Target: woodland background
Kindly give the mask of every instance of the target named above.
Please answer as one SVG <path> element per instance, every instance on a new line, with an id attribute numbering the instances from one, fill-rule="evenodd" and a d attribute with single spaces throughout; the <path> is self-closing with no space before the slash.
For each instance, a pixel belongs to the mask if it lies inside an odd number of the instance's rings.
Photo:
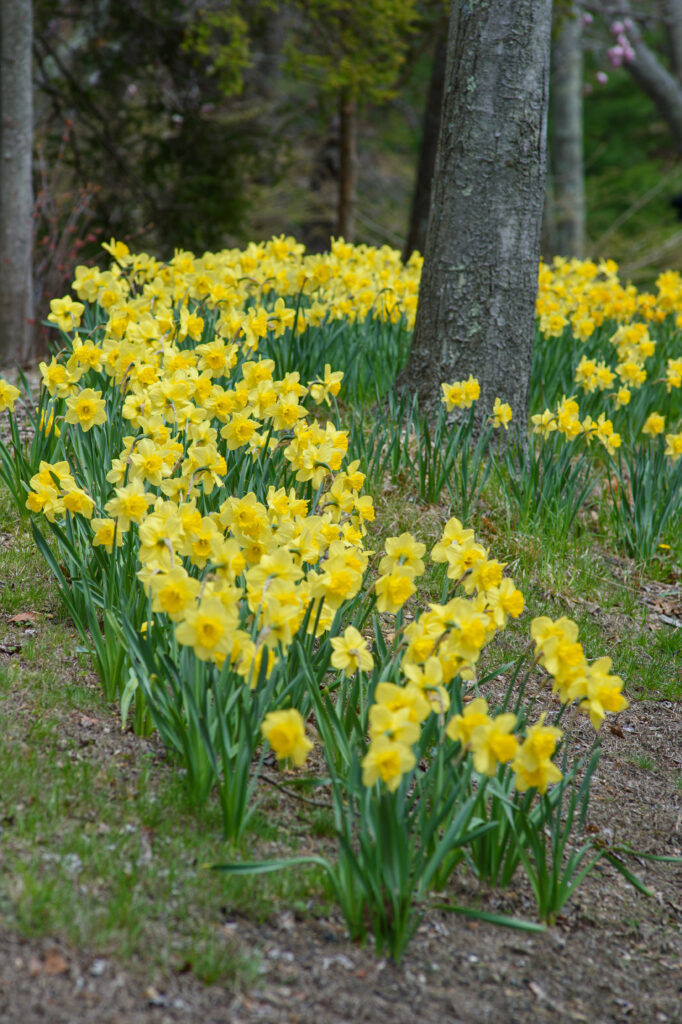
<path id="1" fill-rule="evenodd" d="M 382 0 L 368 4 L 314 0 L 234 0 L 36 0 L 34 7 L 34 292 L 39 319 L 51 297 L 66 292 L 76 263 L 98 259 L 101 242 L 114 236 L 163 258 L 179 246 L 196 251 L 233 246 L 281 233 L 292 234 L 314 251 L 327 248 L 330 235 L 399 249 L 424 248 L 424 195 L 427 200 L 435 141 L 448 6 L 438 0 Z M 661 269 L 677 265 L 682 254 L 680 143 L 669 117 L 634 78 L 626 56 L 615 54 L 624 5 L 601 3 L 573 7 L 556 3 L 549 127 L 550 157 L 566 142 L 565 82 L 568 75 L 574 134 L 582 128 L 582 166 L 585 199 L 583 256 L 616 258 L 624 278 L 649 284 Z M 662 69 L 673 68 L 677 2 L 637 3 L 634 28 Z M 567 254 L 557 227 L 556 183 L 564 171 L 555 157 L 547 191 L 542 255 Z"/>

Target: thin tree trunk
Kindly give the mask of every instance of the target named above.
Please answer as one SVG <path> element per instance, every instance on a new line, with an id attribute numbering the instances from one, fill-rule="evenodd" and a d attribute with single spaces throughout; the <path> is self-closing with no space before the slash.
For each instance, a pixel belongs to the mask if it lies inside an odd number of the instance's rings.
<path id="1" fill-rule="evenodd" d="M 651 50 L 640 41 L 636 47 L 634 60 L 625 65 L 634 79 L 653 101 L 670 129 L 678 149 L 682 150 L 682 88 L 675 78 L 659 62 Z"/>
<path id="2" fill-rule="evenodd" d="M 32 186 L 32 0 L 0 0 L 0 362 L 5 363 L 12 359 L 23 363 L 32 353 L 34 336 L 32 266 L 33 199 Z"/>
<path id="3" fill-rule="evenodd" d="M 467 4 L 454 1 L 451 9 L 445 90 L 432 202 L 414 338 L 407 371 L 401 380 L 417 391 L 423 405 L 435 405 L 441 398 L 441 383 L 474 375 L 480 383 L 479 419 L 490 414 L 496 396 L 509 403 L 522 430 L 527 420 L 528 398 L 546 160 L 545 132 L 551 23 L 551 0 L 517 0 L 513 3 L 485 0 Z"/>
<path id="4" fill-rule="evenodd" d="M 436 159 L 445 76 L 447 45 L 447 32 L 444 24 L 444 31 L 439 35 L 434 54 L 428 92 L 423 118 L 418 164 L 411 208 L 407 239 L 403 253 L 403 261 L 406 262 L 415 250 L 423 254 L 425 247 L 431 198 L 432 184 Z"/>
<path id="5" fill-rule="evenodd" d="M 357 105 L 355 97 L 347 90 L 342 90 L 339 99 L 339 182 L 337 224 L 337 236 L 343 238 L 347 242 L 354 242 L 354 233 L 357 185 Z"/>
<path id="6" fill-rule="evenodd" d="M 551 138 L 549 150 L 553 182 L 553 196 L 551 230 L 551 246 L 554 254 L 573 257 L 583 257 L 585 247 L 585 195 L 583 157 L 583 113 L 582 21 L 575 7 L 572 3 L 568 11 L 563 10 L 551 51 L 550 102 L 550 118 Z"/>
<path id="7" fill-rule="evenodd" d="M 304 243 L 309 253 L 322 253 L 329 249 L 331 239 L 336 228 L 336 219 L 338 206 L 339 148 L 338 126 L 335 122 L 327 125 L 323 134 L 318 136 L 315 143 L 313 162 L 308 182 L 305 219 L 302 224 L 300 240 Z"/>

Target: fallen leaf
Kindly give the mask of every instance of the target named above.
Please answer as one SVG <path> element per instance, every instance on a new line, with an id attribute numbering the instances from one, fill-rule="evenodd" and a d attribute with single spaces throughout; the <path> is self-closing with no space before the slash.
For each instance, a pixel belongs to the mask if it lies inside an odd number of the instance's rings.
<path id="1" fill-rule="evenodd" d="M 77 720 L 79 725 L 83 728 L 89 728 L 95 726 L 100 726 L 100 719 L 86 715 L 76 710 L 77 711 L 71 712 L 71 717 Z"/>
<path id="2" fill-rule="evenodd" d="M 15 615 L 10 617 L 8 621 L 11 623 L 34 623 L 40 621 L 41 617 L 42 617 L 40 613 L 28 611 L 29 612 L 20 612 Z"/>
<path id="3" fill-rule="evenodd" d="M 48 976 L 53 976 L 65 973 L 69 970 L 69 965 L 67 961 L 58 950 L 54 949 L 48 951 L 45 957 L 43 968 L 43 972 Z"/>

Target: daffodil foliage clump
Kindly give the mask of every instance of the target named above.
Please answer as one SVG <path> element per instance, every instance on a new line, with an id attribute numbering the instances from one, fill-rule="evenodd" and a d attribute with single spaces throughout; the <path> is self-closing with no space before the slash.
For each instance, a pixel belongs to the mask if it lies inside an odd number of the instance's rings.
<path id="1" fill-rule="evenodd" d="M 670 270 L 658 276 L 655 292 L 638 292 L 634 286 L 621 284 L 616 263 L 555 259 L 552 266 L 541 265 L 537 307 L 538 317 L 532 383 L 532 424 L 541 449 L 552 452 L 564 462 L 563 489 L 586 494 L 595 488 L 600 468 L 610 500 L 610 526 L 627 553 L 645 561 L 654 556 L 666 532 L 674 532 L 682 512 L 682 276 Z M 574 468 L 573 476 L 567 468 L 571 462 Z"/>
<path id="2" fill-rule="evenodd" d="M 378 943 L 400 957 L 428 893 L 443 887 L 461 862 L 494 884 L 506 884 L 521 866 L 531 878 L 543 919 L 555 914 L 592 862 L 609 852 L 586 846 L 564 858 L 574 821 L 584 817 L 596 756 L 580 767 L 571 756 L 560 722 L 569 705 L 599 729 L 605 717 L 627 706 L 608 658 L 588 664 L 571 620 L 534 619 L 528 659 L 545 668 L 557 699 L 549 716 L 525 700 L 524 659 L 505 668 L 509 685 L 501 707 L 487 703 L 478 667 L 484 649 L 524 607 L 523 594 L 459 518 L 450 518 L 429 558 L 443 566 L 443 598 L 415 615 L 426 547 L 409 534 L 388 538 L 380 554 L 366 549 L 366 525 L 375 515 L 362 464 L 329 409 L 345 375 L 326 362 L 308 380 L 290 361 L 307 347 L 320 354 L 319 338 L 359 344 L 370 336 L 398 349 L 414 318 L 420 260 L 403 267 L 395 252 L 335 243 L 329 255 L 307 257 L 290 238 L 199 258 L 180 251 L 166 265 L 112 242 L 110 269 L 76 268 L 75 298 L 54 299 L 49 319 L 60 331 L 59 351 L 40 367 L 42 384 L 36 410 L 27 392 L 22 399 L 34 430 L 24 446 L 11 412 L 20 390 L 1 381 L 0 402 L 9 409 L 14 450 L 2 449 L 2 475 L 19 504 L 34 513 L 34 534 L 110 696 L 141 732 L 155 727 L 185 768 L 188 789 L 198 803 L 218 796 L 227 838 L 242 834 L 256 803 L 259 768 L 269 748 L 283 764 L 303 769 L 310 756 L 314 722 L 339 840 L 338 862 L 323 862 L 353 935 L 363 937 L 370 926 Z M 443 385 L 444 410 L 471 409 L 480 391 L 474 378 Z M 509 408 L 497 399 L 488 430 L 509 424 Z M 230 870 L 273 870 L 271 863 L 228 866 Z"/>

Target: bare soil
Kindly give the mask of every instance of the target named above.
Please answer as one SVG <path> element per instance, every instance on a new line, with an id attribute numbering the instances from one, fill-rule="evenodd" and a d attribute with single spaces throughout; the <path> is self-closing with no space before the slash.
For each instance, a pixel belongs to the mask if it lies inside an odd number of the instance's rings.
<path id="1" fill-rule="evenodd" d="M 262 925 L 224 909 L 222 928 L 225 938 L 246 954 L 259 957 L 258 981 L 247 991 L 236 991 L 222 985 L 206 986 L 190 973 L 164 974 L 99 955 L 97 950 L 70 948 L 55 937 L 33 942 L 18 937 L 0 920 L 0 1020 L 5 1024 L 167 1024 L 178 1021 L 289 1024 L 341 1024 L 347 1022 L 469 1022 L 582 1021 L 592 1024 L 682 1022 L 682 867 L 643 860 L 629 865 L 657 895 L 649 899 L 634 891 L 610 865 L 601 866 L 587 879 L 556 925 L 540 935 L 518 932 L 429 909 L 400 967 L 346 940 L 341 916 L 317 918 L 279 911 Z M 635 702 L 604 735 L 604 751 L 594 782 L 588 831 L 613 844 L 627 843 L 640 852 L 679 856 L 682 852 L 682 713 L 679 705 L 664 701 Z M 67 732 L 85 731 L 101 766 L 108 758 L 123 771 L 135 771 L 133 759 L 121 758 L 121 743 L 129 754 L 150 742 L 121 735 L 114 718 L 84 716 L 72 711 L 63 725 Z M 522 877 L 506 891 L 489 892 L 464 875 L 455 881 L 448 898 L 461 904 L 532 919 L 535 905 Z"/>

